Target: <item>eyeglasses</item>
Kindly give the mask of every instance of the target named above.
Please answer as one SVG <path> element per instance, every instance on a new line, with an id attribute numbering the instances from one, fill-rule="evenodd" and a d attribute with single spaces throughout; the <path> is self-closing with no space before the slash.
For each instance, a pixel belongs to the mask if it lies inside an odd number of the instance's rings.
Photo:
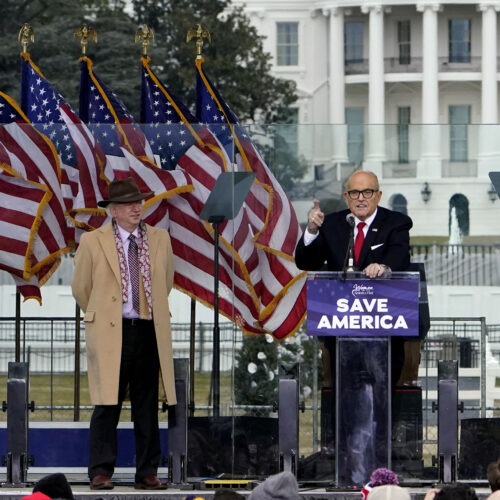
<path id="1" fill-rule="evenodd" d="M 347 191 L 347 193 L 350 199 L 354 200 L 358 199 L 360 194 L 362 195 L 363 199 L 371 199 L 375 193 L 379 191 L 378 189 L 367 189 L 363 190 L 351 190 Z"/>

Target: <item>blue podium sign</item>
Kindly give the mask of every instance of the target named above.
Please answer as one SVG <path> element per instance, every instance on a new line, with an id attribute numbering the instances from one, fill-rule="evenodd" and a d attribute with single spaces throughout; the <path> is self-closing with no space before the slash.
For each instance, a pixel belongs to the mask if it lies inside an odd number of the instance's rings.
<path id="1" fill-rule="evenodd" d="M 419 332 L 419 284 L 418 273 L 398 273 L 405 276 L 403 279 L 355 279 L 314 279 L 314 276 L 307 281 L 307 334 L 315 336 L 387 337 L 392 336 L 418 337 Z"/>

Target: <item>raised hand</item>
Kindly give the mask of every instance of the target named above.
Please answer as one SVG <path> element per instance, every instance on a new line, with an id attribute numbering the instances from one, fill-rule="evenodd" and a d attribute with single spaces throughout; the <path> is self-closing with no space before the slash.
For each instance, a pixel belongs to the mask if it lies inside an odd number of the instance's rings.
<path id="1" fill-rule="evenodd" d="M 319 205 L 319 201 L 315 197 L 313 200 L 313 206 L 308 213 L 308 221 L 307 228 L 310 233 L 316 234 L 323 223 L 324 219 L 324 214 L 321 209 Z"/>

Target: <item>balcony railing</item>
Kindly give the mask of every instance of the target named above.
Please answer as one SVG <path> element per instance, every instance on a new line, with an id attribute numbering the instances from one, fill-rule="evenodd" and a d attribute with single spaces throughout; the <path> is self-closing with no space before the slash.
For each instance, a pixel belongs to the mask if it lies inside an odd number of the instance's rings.
<path id="1" fill-rule="evenodd" d="M 388 57 L 384 59 L 384 73 L 421 73 L 423 70 L 423 57 L 411 57 L 408 61 L 397 57 Z M 443 56 L 438 58 L 438 72 L 477 72 L 481 71 L 481 66 L 482 60 L 481 56 L 470 57 L 468 61 L 460 62 L 450 61 L 449 56 Z M 368 74 L 369 70 L 369 65 L 368 58 L 356 61 L 346 61 L 345 66 L 345 75 Z"/>

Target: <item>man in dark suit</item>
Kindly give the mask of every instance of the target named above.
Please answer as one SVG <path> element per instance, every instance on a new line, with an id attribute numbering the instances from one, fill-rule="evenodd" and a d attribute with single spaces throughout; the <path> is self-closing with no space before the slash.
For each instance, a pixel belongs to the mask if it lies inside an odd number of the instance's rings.
<path id="1" fill-rule="evenodd" d="M 309 212 L 307 226 L 295 249 L 295 259 L 298 269 L 314 270 L 342 271 L 345 265 L 347 252 L 351 237 L 351 227 L 345 216 L 351 213 L 354 215 L 354 239 L 358 240 L 359 223 L 364 222 L 364 239 L 359 256 L 354 263 L 357 269 L 370 278 L 382 277 L 391 271 L 406 271 L 410 263 L 409 242 L 409 231 L 412 226 L 412 220 L 406 215 L 378 206 L 382 195 L 377 177 L 374 173 L 367 171 L 356 171 L 350 176 L 345 185 L 344 197 L 349 208 L 326 215 L 322 212 L 317 201 Z M 392 377 L 393 383 L 397 383 L 404 359 L 403 343 L 396 340 L 392 344 L 393 356 Z"/>
<path id="2" fill-rule="evenodd" d="M 369 278 L 389 276 L 391 271 L 406 271 L 410 263 L 409 242 L 409 231 L 412 226 L 412 221 L 407 215 L 378 206 L 382 195 L 377 177 L 374 173 L 367 171 L 356 171 L 350 176 L 345 185 L 344 196 L 348 209 L 324 215 L 317 201 L 309 212 L 307 226 L 295 249 L 295 259 L 298 269 L 313 270 L 343 271 L 346 266 L 346 256 L 353 237 L 355 241 L 353 254 L 355 269 L 361 271 Z M 353 343 L 354 350 L 351 354 L 350 379 L 346 385 L 355 390 L 362 389 L 371 401 L 367 401 L 367 405 L 373 404 L 373 395 L 376 390 L 374 370 L 376 370 L 375 353 L 369 350 L 363 342 Z M 336 370 L 335 361 L 335 337 L 322 338 L 324 347 L 323 351 L 324 381 L 333 388 Z M 392 385 L 396 384 L 404 364 L 404 340 L 395 336 L 391 342 L 391 369 Z M 352 477 L 345 480 L 359 485 L 364 479 L 363 475 L 370 472 L 355 464 L 356 458 L 351 457 Z M 367 443 L 360 445 L 358 437 L 366 430 L 367 422 L 362 422 L 359 427 L 365 427 L 362 433 L 356 430 L 358 442 L 355 446 L 363 451 L 358 454 L 366 460 Z M 342 413 L 346 413 L 353 398 L 349 398 Z M 369 395 L 365 388 L 370 385 L 374 387 Z M 355 408 L 350 418 L 357 418 L 357 413 Z"/>

